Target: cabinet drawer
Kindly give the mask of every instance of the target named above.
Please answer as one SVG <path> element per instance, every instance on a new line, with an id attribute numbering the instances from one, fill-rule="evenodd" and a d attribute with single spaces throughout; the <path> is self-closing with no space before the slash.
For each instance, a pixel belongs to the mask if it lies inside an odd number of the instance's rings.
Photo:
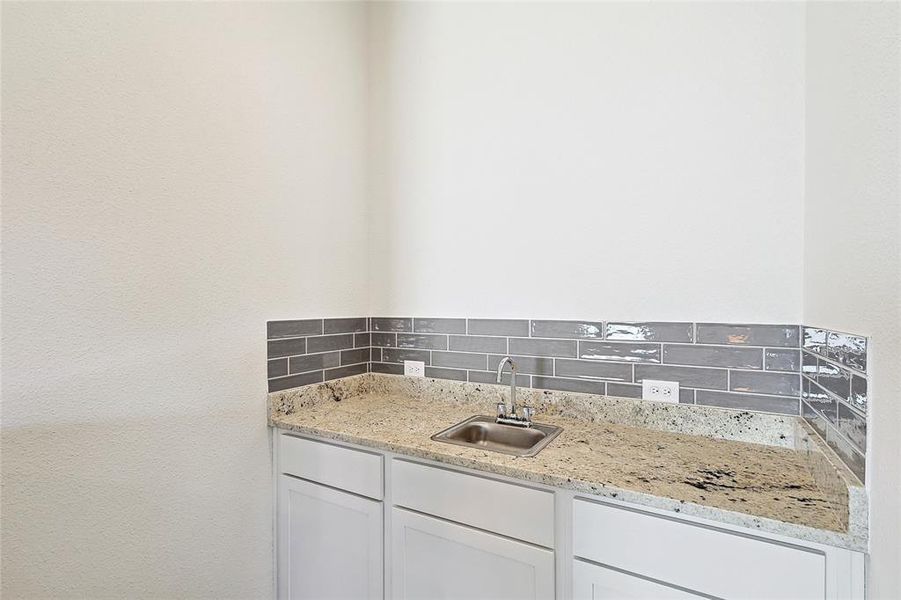
<path id="1" fill-rule="evenodd" d="M 507 483 L 395 459 L 392 463 L 392 494 L 394 504 L 550 548 L 554 547 L 554 497 L 552 493 Z"/>
<path id="2" fill-rule="evenodd" d="M 281 473 L 295 476 L 379 500 L 383 499 L 383 460 L 381 455 L 374 454 L 283 434 L 279 434 L 279 468 Z"/>
<path id="3" fill-rule="evenodd" d="M 602 503 L 576 499 L 574 503 L 574 555 L 589 560 L 702 593 L 729 599 L 823 599 L 825 595 L 825 556 L 817 552 L 652 514 Z"/>

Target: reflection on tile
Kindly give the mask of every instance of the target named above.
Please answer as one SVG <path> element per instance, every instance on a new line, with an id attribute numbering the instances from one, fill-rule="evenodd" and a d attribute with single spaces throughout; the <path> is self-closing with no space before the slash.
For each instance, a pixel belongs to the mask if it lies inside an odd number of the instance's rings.
<path id="1" fill-rule="evenodd" d="M 866 417 L 849 408 L 845 403 L 838 402 L 838 416 L 837 427 L 856 447 L 862 453 L 866 453 L 866 440 L 867 428 Z"/>
<path id="2" fill-rule="evenodd" d="M 799 347 L 799 327 L 794 325 L 759 325 L 755 324 L 741 325 L 709 323 L 698 323 L 697 328 L 697 342 L 705 344 L 749 345 L 754 346 Z"/>
<path id="3" fill-rule="evenodd" d="M 497 384 L 496 372 L 486 371 L 476 371 L 470 370 L 468 373 L 470 382 L 477 383 L 482 383 Z M 517 386 L 522 387 L 530 387 L 531 383 L 531 376 L 524 374 L 517 374 L 516 379 Z M 510 385 L 510 374 L 508 370 L 502 376 L 501 385 Z"/>
<path id="4" fill-rule="evenodd" d="M 804 399 L 810 406 L 828 419 L 834 423 L 837 418 L 837 400 L 828 394 L 817 384 L 811 380 L 804 377 Z"/>
<path id="5" fill-rule="evenodd" d="M 727 408 L 796 415 L 799 413 L 799 401 L 797 397 L 791 398 L 738 393 L 697 390 L 696 395 L 696 404 L 722 407 Z"/>
<path id="6" fill-rule="evenodd" d="M 371 341 L 371 345 L 375 347 L 396 347 L 397 343 L 396 342 L 397 338 L 395 333 L 380 333 L 374 332 L 370 334 Z"/>
<path id="7" fill-rule="evenodd" d="M 852 378 L 851 389 L 850 404 L 862 411 L 866 412 L 868 407 L 867 379 L 857 375 L 853 375 Z"/>
<path id="8" fill-rule="evenodd" d="M 420 333 L 445 333 L 466 334 L 466 320 L 462 318 L 414 318 L 413 327 L 415 332 Z"/>
<path id="9" fill-rule="evenodd" d="M 817 383 L 831 393 L 846 401 L 850 394 L 850 373 L 834 365 L 823 360 L 819 360 Z"/>
<path id="10" fill-rule="evenodd" d="M 512 357 L 517 367 L 517 371 L 521 373 L 541 375 L 553 375 L 553 368 L 554 361 L 550 358 L 537 357 L 513 355 Z M 488 355 L 488 366 L 489 370 L 495 370 L 504 357 L 501 355 Z M 509 370 L 509 367 L 504 368 Z"/>
<path id="11" fill-rule="evenodd" d="M 447 350 L 447 336 L 438 334 L 419 334 L 397 333 L 397 348 L 414 348 Z"/>
<path id="12" fill-rule="evenodd" d="M 615 340 L 638 341 L 675 342 L 691 343 L 693 339 L 693 324 L 681 322 L 609 322 L 606 326 L 606 339 Z"/>
<path id="13" fill-rule="evenodd" d="M 611 382 L 608 382 L 606 395 L 611 396 L 627 398 L 635 398 L 640 399 L 642 396 L 642 385 Z"/>
<path id="14" fill-rule="evenodd" d="M 306 319 L 300 320 L 271 321 L 267 322 L 267 339 L 287 337 L 298 337 L 312 335 L 320 335 L 322 332 L 322 319 Z"/>
<path id="15" fill-rule="evenodd" d="M 661 363 L 661 358 L 660 344 L 644 343 L 614 342 L 579 342 L 579 358 L 593 360 L 599 360 L 623 362 L 648 363 Z"/>
<path id="16" fill-rule="evenodd" d="M 559 377 L 611 380 L 623 382 L 630 382 L 632 377 L 632 369 L 630 365 L 625 364 L 607 363 L 566 359 L 556 359 L 555 364 L 555 375 Z"/>
<path id="17" fill-rule="evenodd" d="M 382 348 L 382 358 L 383 362 L 389 362 L 402 363 L 407 360 L 424 362 L 426 365 L 430 365 L 430 352 L 426 350 L 403 349 L 395 348 Z"/>
<path id="18" fill-rule="evenodd" d="M 815 377 L 818 371 L 818 358 L 813 354 L 804 350 L 802 353 L 802 373 Z"/>
<path id="19" fill-rule="evenodd" d="M 267 362 L 267 377 L 269 378 L 283 376 L 288 374 L 288 363 L 286 358 L 279 358 L 281 359 L 269 360 Z"/>
<path id="20" fill-rule="evenodd" d="M 425 377 L 463 381 L 467 381 L 467 372 L 464 370 L 460 370 L 448 368 L 430 367 L 425 367 Z"/>
<path id="21" fill-rule="evenodd" d="M 448 367 L 472 370 L 486 370 L 488 367 L 486 354 L 481 354 L 458 352 L 448 352 L 436 351 L 432 353 L 432 364 L 441 367 Z"/>
<path id="22" fill-rule="evenodd" d="M 761 369 L 763 365 L 763 352 L 757 348 L 746 348 L 734 347 L 668 344 L 663 344 L 663 351 L 664 363 L 687 365 Z"/>
<path id="23" fill-rule="evenodd" d="M 695 388 L 725 390 L 727 386 L 727 371 L 723 369 L 692 367 L 666 366 L 635 364 L 635 382 L 639 383 L 645 379 L 675 381 L 679 382 L 680 386 Z"/>
<path id="24" fill-rule="evenodd" d="M 364 316 L 359 318 L 332 318 L 324 320 L 324 334 L 346 333 L 365 332 L 367 329 L 367 320 Z"/>
<path id="25" fill-rule="evenodd" d="M 549 320 L 531 320 L 531 336 L 543 338 L 594 338 L 599 339 L 603 337 L 603 322 L 581 321 Z"/>
<path id="26" fill-rule="evenodd" d="M 320 370 L 324 368 L 337 367 L 339 364 L 339 352 L 329 352 L 331 353 L 305 355 L 289 359 L 289 372 L 292 374 Z"/>
<path id="27" fill-rule="evenodd" d="M 355 365 L 344 366 L 337 368 L 329 369 L 324 372 L 324 377 L 325 381 L 362 374 L 367 372 L 367 364 L 353 364 Z"/>
<path id="28" fill-rule="evenodd" d="M 803 327 L 803 338 L 802 347 L 805 349 L 826 357 L 826 351 L 827 331 L 823 329 L 807 327 Z"/>
<path id="29" fill-rule="evenodd" d="M 765 370 L 793 372 L 798 372 L 800 368 L 800 351 L 793 349 L 781 349 L 767 348 L 765 351 Z"/>
<path id="30" fill-rule="evenodd" d="M 449 338 L 449 350 L 473 352 L 484 352 L 507 353 L 507 339 L 502 337 L 466 336 L 451 335 Z"/>
<path id="31" fill-rule="evenodd" d="M 845 365 L 863 372 L 866 372 L 866 353 L 867 349 L 866 338 L 842 333 L 833 332 L 829 332 L 827 339 L 827 349 L 828 357 Z"/>
<path id="32" fill-rule="evenodd" d="M 316 383 L 321 383 L 323 380 L 323 371 L 315 371 L 306 373 L 268 380 L 268 389 L 269 393 Z"/>
<path id="33" fill-rule="evenodd" d="M 271 341 L 267 341 L 268 357 L 272 358 L 303 354 L 306 352 L 306 338 L 295 338 L 293 339 L 288 339 Z"/>
<path id="34" fill-rule="evenodd" d="M 827 434 L 827 426 L 825 418 L 817 412 L 806 402 L 802 402 L 802 415 L 804 418 L 825 441 Z"/>
<path id="35" fill-rule="evenodd" d="M 509 338 L 508 342 L 509 352 L 513 354 L 537 356 L 570 357 L 575 358 L 577 355 L 577 342 L 574 340 L 549 340 L 526 338 Z"/>
<path id="36" fill-rule="evenodd" d="M 518 319 L 468 319 L 468 334 L 473 335 L 519 336 L 529 336 L 529 321 Z"/>
<path id="37" fill-rule="evenodd" d="M 353 334 L 339 334 L 337 335 L 323 336 L 307 338 L 307 351 L 311 353 L 353 348 L 354 346 L 354 338 Z"/>
<path id="38" fill-rule="evenodd" d="M 830 426 L 827 430 L 826 440 L 829 445 L 849 468 L 862 482 L 865 481 L 865 457 L 859 452 L 847 441 Z"/>
<path id="39" fill-rule="evenodd" d="M 532 382 L 534 388 L 567 391 L 573 392 L 604 395 L 607 391 L 603 382 L 584 380 L 568 379 L 553 377 L 548 377 L 534 376 Z"/>
<path id="40" fill-rule="evenodd" d="M 370 325 L 371 331 L 401 331 L 408 332 L 412 331 L 412 318 L 398 318 L 372 317 L 370 320 Z"/>
<path id="41" fill-rule="evenodd" d="M 731 371 L 730 376 L 730 389 L 734 391 L 781 395 L 798 397 L 800 393 L 800 380 L 799 375 L 795 374 L 772 372 L 761 372 Z"/>

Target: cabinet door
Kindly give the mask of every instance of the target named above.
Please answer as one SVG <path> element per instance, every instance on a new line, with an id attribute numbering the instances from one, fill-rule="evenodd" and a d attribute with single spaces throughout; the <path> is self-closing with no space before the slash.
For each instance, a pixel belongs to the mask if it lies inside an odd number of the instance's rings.
<path id="1" fill-rule="evenodd" d="M 578 560 L 574 560 L 573 573 L 573 600 L 697 600 L 704 597 L 654 582 L 649 580 Z"/>
<path id="2" fill-rule="evenodd" d="M 430 599 L 476 600 L 495 600 L 549 599 L 554 597 L 554 555 L 552 551 L 449 522 L 394 507 L 392 514 L 392 598 L 413 600 Z"/>
<path id="3" fill-rule="evenodd" d="M 383 597 L 383 522 L 382 503 L 283 475 L 279 479 L 278 520 L 278 577 L 279 597 L 283 599 L 379 599 Z"/>

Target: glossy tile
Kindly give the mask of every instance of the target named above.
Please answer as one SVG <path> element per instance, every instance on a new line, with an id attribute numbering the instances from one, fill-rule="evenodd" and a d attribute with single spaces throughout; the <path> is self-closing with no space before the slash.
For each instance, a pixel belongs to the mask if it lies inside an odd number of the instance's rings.
<path id="1" fill-rule="evenodd" d="M 818 328 L 804 327 L 802 345 L 804 349 L 826 357 L 827 330 Z"/>
<path id="2" fill-rule="evenodd" d="M 550 376 L 554 374 L 554 360 L 549 358 L 513 355 L 512 357 L 516 364 L 518 372 L 526 374 L 546 375 Z M 502 355 L 488 355 L 488 371 L 495 370 L 503 357 Z M 504 368 L 509 370 L 509 366 Z"/>
<path id="3" fill-rule="evenodd" d="M 837 400 L 831 396 L 815 382 L 805 377 L 803 382 L 804 386 L 804 391 L 802 395 L 806 403 L 822 415 L 831 422 L 835 422 L 837 418 Z"/>
<path id="4" fill-rule="evenodd" d="M 852 374 L 851 391 L 849 403 L 856 408 L 866 413 L 868 406 L 867 378 Z"/>
<path id="5" fill-rule="evenodd" d="M 347 366 L 343 366 L 338 368 L 328 369 L 324 371 L 324 379 L 325 381 L 362 374 L 367 372 L 367 364 L 363 363 L 359 364 L 355 364 Z"/>
<path id="6" fill-rule="evenodd" d="M 816 380 L 818 384 L 841 399 L 846 400 L 850 397 L 851 374 L 843 369 L 824 360 L 819 360 L 818 374 Z"/>
<path id="7" fill-rule="evenodd" d="M 825 417 L 813 409 L 806 401 L 802 401 L 801 405 L 802 409 L 802 416 L 824 440 L 826 439 L 828 426 Z"/>
<path id="8" fill-rule="evenodd" d="M 865 455 L 860 453 L 857 449 L 832 427 L 830 425 L 827 429 L 826 440 L 828 444 L 836 453 L 854 474 L 863 482 L 865 481 L 865 470 L 866 462 Z"/>
<path id="9" fill-rule="evenodd" d="M 488 371 L 482 371 L 470 370 L 468 373 L 469 381 L 475 383 L 480 383 L 497 384 L 496 376 L 496 372 Z M 531 383 L 531 379 L 530 375 L 524 374 L 517 374 L 516 381 L 518 387 L 530 387 Z M 510 374 L 508 370 L 502 376 L 501 385 L 510 385 Z"/>
<path id="10" fill-rule="evenodd" d="M 449 349 L 454 351 L 507 353 L 507 339 L 502 337 L 466 336 L 461 336 L 451 335 L 449 338 Z"/>
<path id="11" fill-rule="evenodd" d="M 320 336 L 307 338 L 307 352 L 311 353 L 345 349 L 349 349 L 354 347 L 354 334 L 336 334 L 338 335 Z"/>
<path id="12" fill-rule="evenodd" d="M 447 368 L 442 368 L 429 366 L 425 368 L 425 377 L 461 381 L 467 381 L 467 374 L 466 370 L 462 370 Z"/>
<path id="13" fill-rule="evenodd" d="M 378 362 L 372 362 L 370 365 L 370 371 L 376 373 L 381 373 L 399 375 L 404 375 L 404 368 L 402 364 Z"/>
<path id="14" fill-rule="evenodd" d="M 612 382 L 608 382 L 606 392 L 608 396 L 627 398 L 635 398 L 640 399 L 642 396 L 642 385 Z"/>
<path id="15" fill-rule="evenodd" d="M 323 381 L 323 371 L 316 371 L 268 380 L 268 392 L 274 392 L 315 383 L 319 383 Z"/>
<path id="16" fill-rule="evenodd" d="M 728 408 L 792 415 L 799 415 L 799 399 L 795 397 L 791 398 L 740 393 L 699 390 L 696 393 L 696 404 Z"/>
<path id="17" fill-rule="evenodd" d="M 603 337 L 604 333 L 603 323 L 591 321 L 553 320 L 531 320 L 531 336 L 541 338 L 592 338 L 599 339 Z"/>
<path id="18" fill-rule="evenodd" d="M 283 376 L 288 374 L 288 359 L 284 358 L 278 358 L 280 359 L 268 360 L 267 363 L 267 378 Z"/>
<path id="19" fill-rule="evenodd" d="M 606 395 L 606 388 L 603 382 L 552 377 L 533 376 L 532 381 L 533 388 L 542 389 L 557 390 L 593 394 Z"/>
<path id="20" fill-rule="evenodd" d="M 806 351 L 802 351 L 802 363 L 801 372 L 814 378 L 818 372 L 818 359 L 816 355 Z"/>
<path id="21" fill-rule="evenodd" d="M 370 348 L 357 348 L 357 349 L 341 351 L 340 356 L 340 364 L 343 366 L 361 363 L 365 363 L 370 361 Z"/>
<path id="22" fill-rule="evenodd" d="M 373 347 L 397 347 L 397 333 L 390 333 L 374 332 L 370 334 L 370 342 Z"/>
<path id="23" fill-rule="evenodd" d="M 589 379 L 611 380 L 621 382 L 632 382 L 632 367 L 627 364 L 608 363 L 567 359 L 555 359 L 554 375 L 558 377 Z"/>
<path id="24" fill-rule="evenodd" d="M 784 347 L 799 347 L 799 327 L 795 325 L 765 325 L 751 324 L 743 325 L 712 323 L 698 323 L 697 328 L 697 342 L 703 344 L 715 344 L 738 345 Z"/>
<path id="25" fill-rule="evenodd" d="M 414 348 L 444 350 L 447 350 L 447 336 L 438 334 L 418 334 L 398 333 L 396 340 L 397 348 Z"/>
<path id="26" fill-rule="evenodd" d="M 468 319 L 468 334 L 473 335 L 517 336 L 529 336 L 529 321 L 524 319 Z"/>
<path id="27" fill-rule="evenodd" d="M 799 372 L 801 359 L 799 350 L 791 349 L 783 349 L 767 348 L 764 352 L 764 365 L 766 370 L 773 371 Z"/>
<path id="28" fill-rule="evenodd" d="M 280 357 L 303 354 L 306 352 L 306 338 L 295 338 L 291 339 L 267 341 L 267 346 L 268 358 L 273 358 Z"/>
<path id="29" fill-rule="evenodd" d="M 371 347 L 370 350 L 370 362 L 382 362 L 382 348 L 376 347 Z"/>
<path id="30" fill-rule="evenodd" d="M 857 336 L 829 331 L 827 339 L 827 353 L 829 358 L 849 367 L 862 372 L 866 372 L 867 352 L 867 343 L 865 337 Z"/>
<path id="31" fill-rule="evenodd" d="M 373 317 L 370 320 L 370 330 L 383 332 L 390 331 L 412 332 L 412 318 L 399 318 Z"/>
<path id="32" fill-rule="evenodd" d="M 661 349 L 660 344 L 623 342 L 603 342 L 579 341 L 579 359 L 637 363 L 661 363 Z"/>
<path id="33" fill-rule="evenodd" d="M 426 365 L 430 365 L 430 352 L 426 350 L 391 348 L 382 348 L 382 361 L 387 362 L 402 363 L 407 360 L 424 362 Z"/>
<path id="34" fill-rule="evenodd" d="M 367 320 L 364 316 L 357 318 L 330 318 L 324 320 L 324 324 L 323 333 L 327 334 L 367 332 Z"/>
<path id="35" fill-rule="evenodd" d="M 305 319 L 301 320 L 294 320 L 272 321 L 267 322 L 267 339 L 271 339 L 289 337 L 298 337 L 322 334 L 322 319 Z"/>
<path id="36" fill-rule="evenodd" d="M 866 417 L 860 414 L 846 405 L 844 402 L 838 402 L 838 410 L 837 429 L 847 437 L 861 453 L 865 453 L 867 444 L 867 426 Z"/>
<path id="37" fill-rule="evenodd" d="M 466 334 L 466 319 L 460 318 L 413 318 L 413 331 L 419 333 Z"/>
<path id="38" fill-rule="evenodd" d="M 433 351 L 432 354 L 432 363 L 434 366 L 456 368 L 470 370 L 486 370 L 488 367 L 486 354 L 482 354 L 458 352 Z"/>
<path id="39" fill-rule="evenodd" d="M 358 333 L 354 335 L 354 347 L 367 347 L 371 345 L 371 336 L 368 332 L 366 333 Z"/>
<path id="40" fill-rule="evenodd" d="M 289 358 L 289 372 L 292 374 L 307 372 L 327 368 L 336 367 L 340 364 L 339 359 L 339 352 L 329 352 L 331 353 L 313 354 Z"/>
<path id="41" fill-rule="evenodd" d="M 577 355 L 577 342 L 574 340 L 550 340 L 526 338 L 509 338 L 508 343 L 509 352 L 512 354 L 536 356 L 567 357 L 575 358 Z"/>
<path id="42" fill-rule="evenodd" d="M 613 340 L 638 341 L 655 341 L 660 342 L 689 343 L 693 342 L 693 324 L 682 322 L 608 322 L 605 329 L 606 333 L 606 339 Z"/>
<path id="43" fill-rule="evenodd" d="M 801 394 L 800 383 L 800 376 L 796 374 L 769 372 L 730 371 L 730 391 L 770 394 L 797 397 Z"/>
<path id="44" fill-rule="evenodd" d="M 726 369 L 692 367 L 670 366 L 635 364 L 635 382 L 639 383 L 645 379 L 676 381 L 682 386 L 692 388 L 727 390 L 727 373 Z"/>
<path id="45" fill-rule="evenodd" d="M 744 348 L 738 347 L 668 344 L 663 344 L 663 363 L 670 364 L 758 369 L 763 368 L 763 351 L 758 348 Z"/>

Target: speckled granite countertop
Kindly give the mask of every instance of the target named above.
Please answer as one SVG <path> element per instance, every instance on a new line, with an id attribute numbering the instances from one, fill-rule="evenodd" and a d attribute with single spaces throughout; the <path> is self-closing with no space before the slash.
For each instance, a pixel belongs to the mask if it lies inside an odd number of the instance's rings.
<path id="1" fill-rule="evenodd" d="M 270 425 L 296 432 L 337 440 L 576 491 L 594 494 L 816 542 L 861 550 L 866 548 L 866 513 L 860 514 L 860 489 L 848 489 L 847 474 L 823 482 L 822 456 L 792 444 L 768 445 L 755 438 L 755 414 L 705 409 L 708 425 L 714 428 L 733 427 L 740 421 L 756 444 L 736 440 L 741 434 L 698 435 L 697 426 L 680 427 L 680 415 L 687 407 L 654 404 L 652 413 L 663 411 L 670 420 L 651 424 L 646 417 L 622 416 L 624 406 L 635 412 L 635 402 L 588 396 L 593 408 L 575 407 L 584 395 L 526 392 L 526 402 L 540 409 L 536 421 L 561 426 L 564 431 L 535 457 L 523 458 L 432 441 L 431 435 L 476 414 L 490 414 L 498 393 L 496 386 L 416 382 L 400 377 L 369 375 L 270 395 Z M 798 433 L 796 420 L 778 416 L 778 421 L 794 439 Z M 781 442 L 790 436 L 777 431 L 774 437 Z M 769 430 L 775 425 L 765 420 L 769 415 L 759 415 Z M 678 432 L 690 428 L 695 436 Z M 630 422 L 638 418 L 642 427 Z M 645 403 L 636 406 L 647 412 Z"/>

